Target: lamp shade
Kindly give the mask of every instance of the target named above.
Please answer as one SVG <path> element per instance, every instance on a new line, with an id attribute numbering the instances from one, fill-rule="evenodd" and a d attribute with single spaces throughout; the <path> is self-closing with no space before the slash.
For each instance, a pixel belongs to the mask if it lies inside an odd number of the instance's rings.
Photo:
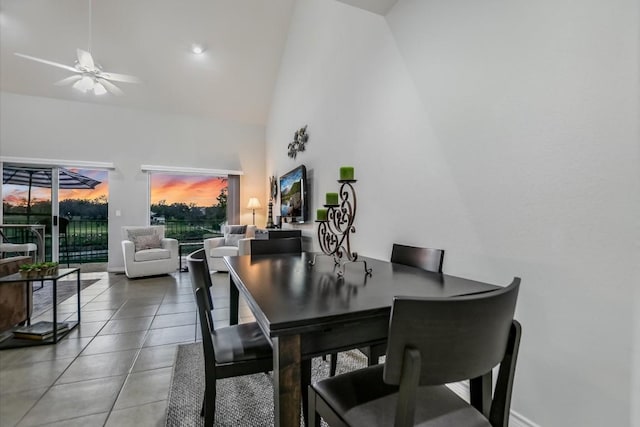
<path id="1" fill-rule="evenodd" d="M 249 200 L 247 207 L 249 209 L 257 209 L 261 208 L 261 205 L 258 199 L 254 197 L 251 197 Z"/>

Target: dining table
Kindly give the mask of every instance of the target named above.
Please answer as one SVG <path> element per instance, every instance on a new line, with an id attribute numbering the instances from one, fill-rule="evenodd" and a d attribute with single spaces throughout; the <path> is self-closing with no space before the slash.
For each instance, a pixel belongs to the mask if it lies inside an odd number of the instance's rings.
<path id="1" fill-rule="evenodd" d="M 225 256 L 224 260 L 229 269 L 230 285 L 230 324 L 238 324 L 240 294 L 244 298 L 256 321 L 273 347 L 274 420 L 275 426 L 300 426 L 302 402 L 306 408 L 306 386 L 311 380 L 311 359 L 316 356 L 368 346 L 384 345 L 387 338 L 390 313 L 395 296 L 448 298 L 486 292 L 499 288 L 496 285 L 450 275 L 428 272 L 421 269 L 378 259 L 359 257 L 372 272 L 366 273 L 363 263 L 337 264 L 333 257 L 310 253 L 296 254 Z M 492 378 L 490 373 L 470 381 L 470 397 L 472 405 L 488 415 L 491 396 Z"/>

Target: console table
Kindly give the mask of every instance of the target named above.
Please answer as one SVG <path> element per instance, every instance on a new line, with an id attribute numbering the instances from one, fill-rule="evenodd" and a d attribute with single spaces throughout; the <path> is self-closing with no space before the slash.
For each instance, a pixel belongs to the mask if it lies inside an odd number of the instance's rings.
<path id="1" fill-rule="evenodd" d="M 255 239 L 262 240 L 267 240 L 283 238 L 290 238 L 295 237 L 302 238 L 301 230 L 295 229 L 257 229 L 255 233 Z"/>
<path id="2" fill-rule="evenodd" d="M 56 274 L 36 277 L 23 277 L 19 272 L 6 276 L 0 278 L 0 286 L 11 283 L 28 282 L 26 293 L 31 290 L 30 282 L 48 280 L 52 282 L 52 291 L 53 317 L 52 321 L 54 324 L 53 336 L 47 339 L 39 340 L 20 339 L 13 337 L 0 343 L 0 349 L 22 347 L 38 345 L 55 344 L 66 335 L 80 323 L 81 309 L 80 295 L 81 291 L 80 268 L 60 268 Z M 57 330 L 57 292 L 58 281 L 62 278 L 70 275 L 76 272 L 77 296 L 77 321 L 67 321 L 68 329 L 59 333 Z M 27 318 L 27 324 L 30 324 L 30 318 Z M 27 306 L 27 315 L 30 310 Z M 29 299 L 27 294 L 27 305 Z"/>

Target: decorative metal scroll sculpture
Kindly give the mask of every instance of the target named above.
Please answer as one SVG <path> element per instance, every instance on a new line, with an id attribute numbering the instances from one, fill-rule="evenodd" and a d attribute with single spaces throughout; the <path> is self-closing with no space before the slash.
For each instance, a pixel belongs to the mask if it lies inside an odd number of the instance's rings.
<path id="1" fill-rule="evenodd" d="M 332 205 L 327 204 L 323 205 L 327 208 L 327 216 L 326 220 L 317 220 L 318 224 L 318 238 L 320 247 L 323 253 L 328 256 L 332 256 L 335 263 L 339 268 L 337 272 L 338 276 L 343 277 L 345 270 L 345 265 L 350 263 L 363 262 L 366 276 L 371 276 L 373 270 L 367 267 L 366 261 L 359 259 L 357 252 L 351 252 L 350 234 L 357 232 L 354 223 L 356 214 L 357 204 L 356 194 L 352 184 L 357 180 L 339 180 L 340 185 L 338 204 Z M 310 264 L 315 265 L 315 256 Z"/>
<path id="2" fill-rule="evenodd" d="M 266 228 L 274 228 L 275 224 L 273 222 L 273 211 L 272 213 L 273 206 L 273 202 L 277 195 L 278 191 L 277 180 L 275 176 L 271 176 L 269 179 L 270 183 L 270 195 L 268 207 L 268 217 L 267 221 Z"/>
<path id="3" fill-rule="evenodd" d="M 288 157 L 295 159 L 298 152 L 302 152 L 305 151 L 305 146 L 307 142 L 309 137 L 306 132 L 307 126 L 306 124 L 304 127 L 295 132 L 294 136 L 294 140 L 288 144 Z"/>

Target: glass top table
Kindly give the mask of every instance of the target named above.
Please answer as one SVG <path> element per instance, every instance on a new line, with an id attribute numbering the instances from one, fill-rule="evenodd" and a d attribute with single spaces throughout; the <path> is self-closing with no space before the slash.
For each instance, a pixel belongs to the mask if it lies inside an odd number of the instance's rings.
<path id="1" fill-rule="evenodd" d="M 9 275 L 0 278 L 0 286 L 15 283 L 25 282 L 25 288 L 27 307 L 27 325 L 31 324 L 29 303 L 30 299 L 31 283 L 37 281 L 52 281 L 52 311 L 53 335 L 48 338 L 40 340 L 26 339 L 21 339 L 13 337 L 0 342 L 0 349 L 21 347 L 38 345 L 55 344 L 72 330 L 80 324 L 81 310 L 81 291 L 80 268 L 59 268 L 57 273 L 50 275 L 23 277 L 19 272 Z M 57 289 L 59 280 L 76 273 L 77 299 L 77 321 L 67 321 L 68 329 L 62 331 L 58 331 L 57 311 Z"/>

